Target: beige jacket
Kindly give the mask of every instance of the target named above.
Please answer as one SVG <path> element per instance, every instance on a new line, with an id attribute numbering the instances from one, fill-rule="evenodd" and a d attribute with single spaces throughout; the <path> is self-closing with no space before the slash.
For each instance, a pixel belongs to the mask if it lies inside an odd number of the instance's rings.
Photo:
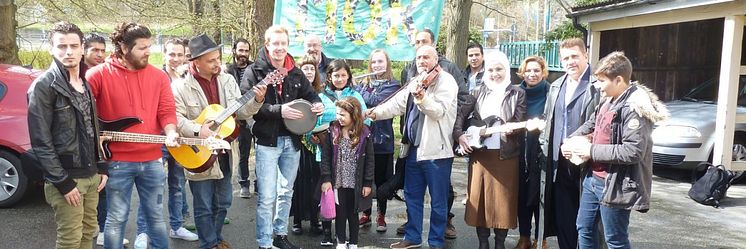
<path id="1" fill-rule="evenodd" d="M 191 73 L 187 73 L 183 78 L 175 80 L 172 84 L 177 116 L 177 129 L 182 137 L 194 137 L 194 132 L 200 130 L 202 124 L 191 121 L 198 117 L 204 108 L 209 105 L 207 99 L 198 82 Z M 220 104 L 225 107 L 235 103 L 241 96 L 238 85 L 235 80 L 231 75 L 222 72 L 217 76 Z M 185 175 L 188 180 L 198 181 L 223 178 L 223 174 L 219 168 L 214 166 L 207 171 L 200 173 L 193 173 L 185 170 Z M 258 103 L 252 99 L 235 113 L 238 119 L 247 119 L 252 117 L 259 109 L 263 103 Z M 231 153 L 231 165 L 238 162 L 237 153 Z M 231 144 L 233 152 L 238 149 L 237 141 L 234 140 Z M 218 160 L 214 162 L 217 164 Z"/>
<path id="2" fill-rule="evenodd" d="M 416 157 L 418 161 L 453 158 L 452 135 L 453 127 L 455 122 L 457 107 L 457 98 L 458 86 L 453 76 L 444 71 L 441 71 L 436 81 L 428 87 L 422 100 L 414 100 L 414 102 L 421 113 L 425 115 L 425 119 L 422 131 L 422 138 Z M 373 112 L 376 116 L 376 120 L 383 120 L 402 115 L 406 112 L 407 100 L 411 93 L 417 86 L 414 84 L 408 84 L 406 89 L 400 91 L 388 101 L 374 108 Z"/>

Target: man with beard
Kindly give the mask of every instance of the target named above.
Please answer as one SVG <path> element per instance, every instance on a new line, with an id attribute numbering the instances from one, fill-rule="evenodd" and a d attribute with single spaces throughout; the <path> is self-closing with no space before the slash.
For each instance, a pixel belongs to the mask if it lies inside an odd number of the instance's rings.
<path id="1" fill-rule="evenodd" d="M 444 237 L 448 218 L 447 205 L 448 205 L 451 168 L 453 160 L 452 135 L 456 117 L 457 105 L 457 82 L 447 71 L 441 71 L 428 87 L 417 84 L 407 84 L 407 89 L 399 92 L 388 101 L 366 112 L 366 117 L 376 120 L 383 120 L 408 113 L 403 120 L 404 132 L 401 138 L 408 142 L 408 146 L 405 167 L 404 193 L 407 206 L 407 215 L 408 221 L 405 227 L 405 235 L 402 241 L 392 244 L 390 248 L 420 248 L 422 241 L 424 197 L 427 188 L 431 197 L 430 231 L 428 235 L 428 243 L 430 248 L 443 248 L 445 244 Z M 438 64 L 438 56 L 435 48 L 425 45 L 417 49 L 416 58 L 417 73 L 430 73 Z"/>
<path id="2" fill-rule="evenodd" d="M 202 34 L 191 39 L 189 43 L 190 50 L 194 55 L 190 58 L 189 71 L 183 78 L 175 81 L 173 87 L 178 123 L 178 129 L 181 135 L 186 136 L 203 138 L 214 137 L 217 132 L 210 129 L 212 122 L 206 122 L 202 124 L 191 121 L 198 117 L 203 109 L 209 105 L 218 104 L 227 107 L 235 103 L 241 96 L 238 85 L 232 76 L 221 72 L 220 51 L 220 46 L 216 44 L 206 35 Z M 232 169 L 231 165 L 237 158 L 233 157 L 233 153 L 218 154 L 215 164 L 205 172 L 199 173 L 187 172 L 186 176 L 190 183 L 190 187 L 193 197 L 194 217 L 200 243 L 200 248 L 231 248 L 221 234 L 227 211 L 232 202 L 232 188 L 231 183 Z M 256 86 L 252 90 L 257 95 L 236 112 L 238 119 L 245 119 L 256 113 L 262 105 L 267 86 Z M 198 103 L 198 108 L 193 108 L 192 103 Z"/>
<path id="3" fill-rule="evenodd" d="M 302 71 L 296 67 L 292 56 L 287 53 L 289 38 L 287 29 L 281 26 L 275 25 L 265 31 L 265 42 L 264 47 L 260 49 L 256 62 L 246 69 L 240 87 L 247 90 L 257 84 L 271 72 L 279 68 L 287 69 L 288 74 L 281 83 L 268 87 L 265 101 L 258 113 L 254 116 L 255 123 L 252 130 L 257 140 L 256 151 L 257 195 L 257 226 L 256 230 L 257 242 L 260 248 L 266 248 L 277 247 L 283 249 L 293 249 L 298 248 L 287 240 L 287 227 L 293 192 L 293 187 L 299 166 L 301 141 L 300 136 L 291 133 L 283 123 L 283 119 L 298 119 L 303 117 L 303 113 L 287 104 L 295 99 L 303 99 L 314 104 L 311 111 L 316 114 L 323 113 L 323 104 Z"/>
<path id="4" fill-rule="evenodd" d="M 251 132 L 251 127 L 254 121 L 249 117 L 246 119 L 242 119 L 236 120 L 240 130 L 239 137 L 238 136 L 240 158 L 238 166 L 239 170 L 239 183 L 240 187 L 239 196 L 242 198 L 251 198 L 251 193 L 249 188 L 250 184 L 249 156 L 250 158 L 251 145 L 253 141 L 253 136 Z M 233 63 L 227 65 L 226 72 L 234 77 L 236 83 L 241 82 L 245 68 L 254 62 L 248 59 L 250 49 L 248 40 L 242 38 L 238 38 L 233 45 L 232 51 L 233 55 Z M 241 94 L 246 93 L 242 91 Z"/>
<path id="5" fill-rule="evenodd" d="M 448 72 L 455 79 L 458 89 L 458 107 L 466 100 L 469 93 L 469 89 L 459 68 L 454 64 L 441 55 L 436 52 L 437 58 L 437 63 L 443 71 Z M 448 200 L 448 217 L 447 228 L 445 234 L 445 239 L 453 239 L 457 238 L 457 233 L 455 227 L 452 223 L 452 218 L 456 216 L 451 211 L 455 197 L 455 193 L 452 186 L 449 186 L 449 190 L 450 194 Z M 435 38 L 434 34 L 431 30 L 426 28 L 415 35 L 415 46 L 418 51 L 421 46 L 428 46 L 435 47 Z M 420 72 L 417 69 L 416 60 L 414 60 L 407 64 L 401 74 L 402 84 L 406 84 Z M 397 229 L 397 234 L 404 234 L 406 223 L 405 223 Z M 402 143 L 409 143 L 406 141 L 402 141 Z M 408 113 L 405 113 L 404 120 Z M 399 131 L 403 131 L 402 127 Z"/>
<path id="6" fill-rule="evenodd" d="M 126 132 L 157 135 L 166 134 L 166 146 L 177 146 L 176 116 L 173 96 L 168 77 L 162 70 L 148 64 L 151 42 L 151 32 L 147 27 L 131 22 L 120 24 L 110 36 L 115 50 L 105 63 L 88 71 L 86 77 L 90 84 L 102 120 L 115 120 L 127 117 L 138 117 L 142 122 L 122 130 Z M 166 225 L 163 213 L 163 198 L 166 175 L 161 158 L 161 144 L 111 142 L 108 146 L 112 154 L 108 168 L 110 178 L 107 184 L 107 200 L 108 212 L 106 222 L 104 248 L 122 248 L 122 241 L 128 217 L 133 184 L 137 187 L 140 202 L 147 224 L 147 232 L 151 248 L 168 248 L 168 239 Z"/>
<path id="7" fill-rule="evenodd" d="M 320 38 L 317 36 L 312 34 L 307 36 L 304 42 L 304 50 L 307 55 L 310 55 L 318 61 L 318 65 L 317 66 L 320 78 L 321 84 L 326 84 L 326 76 L 325 74 L 327 67 L 330 62 L 329 60 L 322 51 L 322 44 Z"/>
<path id="8" fill-rule="evenodd" d="M 66 22 L 57 22 L 50 31 L 52 63 L 49 69 L 37 78 L 30 87 L 28 93 L 28 125 L 32 150 L 39 162 L 45 179 L 44 189 L 46 202 L 53 208 L 57 231 L 56 248 L 92 248 L 92 239 L 96 231 L 96 209 L 100 191 L 106 186 L 107 180 L 105 164 L 96 164 L 101 158 L 101 153 L 98 149 L 99 140 L 96 110 L 91 97 L 90 88 L 83 77 L 80 67 L 83 50 L 81 46 L 83 34 L 76 25 Z"/>
<path id="9" fill-rule="evenodd" d="M 104 37 L 94 33 L 90 33 L 84 37 L 83 47 L 84 51 L 83 62 L 84 62 L 81 66 L 84 76 L 87 69 L 91 68 L 104 62 L 106 46 Z"/>

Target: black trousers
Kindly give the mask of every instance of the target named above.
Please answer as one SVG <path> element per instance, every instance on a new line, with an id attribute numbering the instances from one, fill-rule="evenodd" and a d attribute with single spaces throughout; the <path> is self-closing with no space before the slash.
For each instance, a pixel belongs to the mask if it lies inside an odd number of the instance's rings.
<path id="1" fill-rule="evenodd" d="M 336 205 L 336 211 L 335 226 L 337 241 L 339 245 L 349 241 L 349 244 L 358 244 L 358 235 L 359 231 L 358 214 L 354 207 L 357 197 L 354 189 L 348 188 L 340 188 L 338 191 L 339 204 Z M 346 233 L 345 225 L 348 225 L 350 235 L 348 240 Z M 356 194 L 362 194 L 361 192 Z"/>
<path id="2" fill-rule="evenodd" d="M 375 162 L 375 175 L 374 179 L 377 189 L 381 186 L 392 177 L 393 173 L 393 154 L 375 154 L 374 160 Z M 377 200 L 378 212 L 384 215 L 386 214 L 387 202 L 387 198 L 376 198 Z M 372 212 L 372 209 L 368 209 L 364 211 L 365 216 L 370 216 Z"/>
<path id="3" fill-rule="evenodd" d="M 560 157 L 555 163 L 557 169 L 556 174 L 556 179 L 553 185 L 553 197 L 555 214 L 555 221 L 559 247 L 562 249 L 573 249 L 577 248 L 578 235 L 576 225 L 576 220 L 578 212 L 580 200 L 580 168 L 573 164 L 563 157 Z"/>
<path id="4" fill-rule="evenodd" d="M 253 135 L 250 128 L 248 128 L 245 121 L 241 120 L 237 121 L 237 125 L 240 130 L 239 137 L 238 136 L 240 158 L 238 166 L 239 172 L 239 179 L 238 181 L 241 187 L 250 187 L 249 179 L 250 175 L 249 167 L 249 160 L 251 148 L 253 141 Z"/>

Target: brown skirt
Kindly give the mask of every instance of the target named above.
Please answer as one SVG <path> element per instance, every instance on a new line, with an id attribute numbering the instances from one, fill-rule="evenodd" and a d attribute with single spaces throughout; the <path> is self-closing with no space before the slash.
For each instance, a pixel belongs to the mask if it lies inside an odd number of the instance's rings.
<path id="1" fill-rule="evenodd" d="M 500 160 L 500 150 L 484 150 L 473 152 L 470 157 L 468 176 L 468 198 L 465 213 L 465 221 L 469 226 L 504 229 L 513 229 L 517 227 L 517 213 L 519 190 L 518 192 L 519 165 L 517 157 L 505 160 Z"/>

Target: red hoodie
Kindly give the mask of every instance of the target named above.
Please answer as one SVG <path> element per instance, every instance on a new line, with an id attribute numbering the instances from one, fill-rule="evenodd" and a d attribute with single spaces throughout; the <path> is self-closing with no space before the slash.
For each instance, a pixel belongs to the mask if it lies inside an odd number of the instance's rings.
<path id="1" fill-rule="evenodd" d="M 148 65 L 143 69 L 132 71 L 121 64 L 117 58 L 112 55 L 102 64 L 88 70 L 86 78 L 90 84 L 97 106 L 99 118 L 110 121 L 128 117 L 139 117 L 143 123 L 134 125 L 123 131 L 127 132 L 147 134 L 162 134 L 163 128 L 169 124 L 176 124 L 175 103 L 167 74 L 152 65 Z M 111 161 L 142 162 L 154 160 L 162 157 L 160 144 L 112 142 L 109 146 L 112 153 Z"/>

